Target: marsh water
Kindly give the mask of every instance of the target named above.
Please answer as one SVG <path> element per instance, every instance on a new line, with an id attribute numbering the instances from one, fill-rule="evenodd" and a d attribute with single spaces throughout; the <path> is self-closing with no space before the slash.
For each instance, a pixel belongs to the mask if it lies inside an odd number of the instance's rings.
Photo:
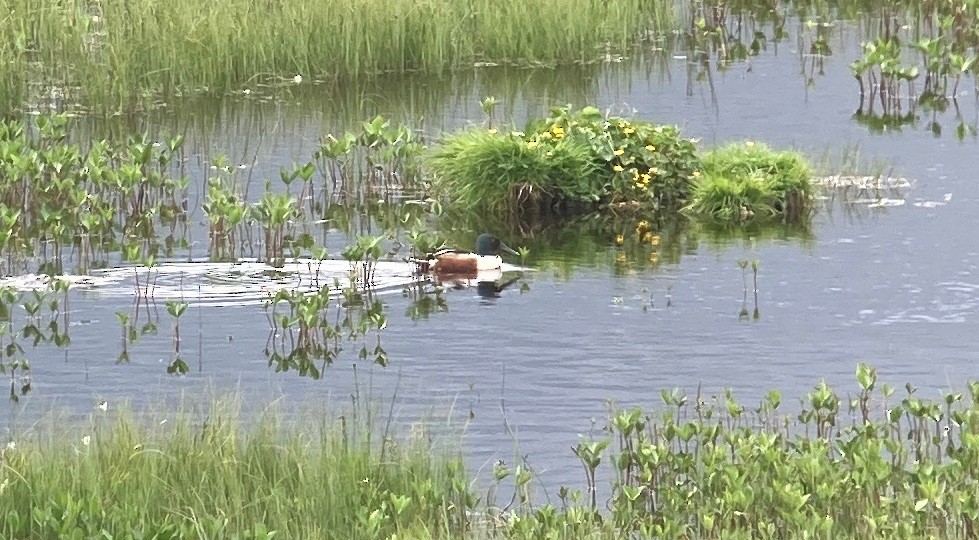
<path id="1" fill-rule="evenodd" d="M 787 38 L 767 44 L 757 56 L 705 73 L 680 51 L 648 49 L 622 61 L 560 69 L 485 68 L 444 77 L 390 78 L 355 87 L 305 84 L 261 98 L 243 95 L 176 103 L 134 119 L 81 123 L 93 133 L 141 129 L 186 132 L 198 194 L 211 156 L 220 153 L 256 169 L 255 175 L 276 178 L 279 167 L 307 159 L 320 136 L 380 113 L 420 127 L 431 135 L 485 120 L 478 102 L 490 94 L 501 100 L 497 115 L 517 122 L 557 104 L 594 105 L 658 122 L 678 124 L 704 148 L 744 139 L 801 150 L 818 163 L 857 153 L 868 163 L 884 163 L 888 174 L 909 179 L 911 186 L 886 195 L 902 205 L 825 202 L 807 234 L 701 235 L 655 263 L 615 245 L 614 236 L 590 237 L 587 227 L 557 228 L 529 239 L 511 231 L 500 232 L 510 244 L 531 246 L 530 270 L 492 299 L 469 288 L 444 290 L 444 308 L 419 317 L 399 287 L 379 294 L 390 317 L 379 337 L 391 360 L 386 368 L 359 359 L 351 346 L 316 379 L 270 367 L 266 354 L 271 326 L 259 302 L 193 303 L 198 283 L 186 280 L 190 308 L 182 320 L 182 355 L 191 370 L 181 377 L 166 373 L 173 353 L 169 319 L 160 305 L 159 332 L 130 345 L 128 362 L 121 364 L 118 312 L 132 309 L 133 296 L 94 287 L 70 292 L 70 346 L 29 348 L 31 391 L 1 406 L 12 438 L 53 407 L 86 416 L 104 399 L 110 407 L 234 391 L 254 409 L 275 400 L 316 405 L 331 413 L 357 392 L 381 398 L 404 425 L 423 420 L 461 434 L 472 466 L 485 472 L 496 459 L 525 458 L 548 486 L 584 484 L 579 463 L 569 447 L 603 425 L 608 405 L 657 407 L 661 388 L 715 394 L 729 387 L 747 404 L 778 387 L 789 402 L 824 378 L 843 392 L 854 390 L 853 371 L 859 361 L 877 366 L 883 379 L 899 386 L 910 381 L 929 397 L 977 377 L 976 352 L 979 348 L 979 237 L 977 227 L 979 140 L 957 137 L 955 110 L 934 114 L 942 134 L 932 131 L 930 111 L 899 129 L 874 131 L 854 119 L 859 90 L 847 64 L 858 56 L 863 30 L 855 23 L 835 22 L 828 32 L 832 55 L 820 59 L 807 55 L 805 22 L 789 19 Z M 957 99 L 965 122 L 976 123 L 977 108 L 971 84 L 964 84 Z M 327 226 L 328 249 L 337 254 L 348 236 Z M 750 266 L 742 272 L 740 260 L 758 261 L 756 304 Z M 459 236 L 476 238 L 478 225 L 466 224 Z"/>

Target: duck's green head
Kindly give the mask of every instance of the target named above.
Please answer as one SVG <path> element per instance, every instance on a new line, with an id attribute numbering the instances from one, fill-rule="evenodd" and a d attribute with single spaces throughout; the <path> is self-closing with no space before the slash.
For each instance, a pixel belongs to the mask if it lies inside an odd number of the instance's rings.
<path id="1" fill-rule="evenodd" d="M 476 245 L 476 254 L 482 256 L 487 256 L 500 255 L 501 251 L 514 255 L 519 255 L 517 252 L 506 245 L 497 237 L 488 233 L 483 233 L 477 238 Z"/>

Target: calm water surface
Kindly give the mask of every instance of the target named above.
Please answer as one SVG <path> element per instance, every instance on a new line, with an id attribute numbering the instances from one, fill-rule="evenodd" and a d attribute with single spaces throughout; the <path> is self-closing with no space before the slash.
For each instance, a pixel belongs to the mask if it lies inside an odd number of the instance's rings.
<path id="1" fill-rule="evenodd" d="M 885 163 L 914 182 L 904 206 L 877 209 L 832 207 L 816 216 L 812 241 L 756 239 L 701 246 L 674 264 L 614 268 L 615 250 L 610 241 L 594 262 L 558 273 L 546 264 L 492 301 L 470 290 L 447 290 L 448 311 L 415 322 L 404 314 L 410 302 L 398 293 L 383 295 L 390 317 L 381 339 L 392 360 L 388 369 L 361 364 L 355 374 L 363 390 L 388 400 L 397 392 L 395 412 L 405 423 L 423 419 L 464 431 L 474 467 L 524 454 L 548 485 L 584 484 L 579 464 L 568 447 L 603 423 L 607 404 L 658 406 L 660 389 L 675 387 L 712 394 L 730 386 L 745 402 L 755 402 L 767 389 L 780 388 L 788 403 L 824 378 L 844 392 L 852 390 L 856 362 L 876 364 L 886 382 L 917 384 L 927 396 L 978 377 L 975 351 L 979 349 L 979 243 L 977 209 L 977 140 L 956 141 L 951 115 L 942 115 L 947 135 L 935 138 L 923 123 L 896 133 L 872 134 L 850 119 L 858 104 L 858 88 L 847 66 L 855 57 L 860 38 L 853 27 L 842 25 L 833 30 L 833 56 L 826 59 L 825 72 L 808 85 L 793 37 L 746 63 L 713 73 L 713 92 L 705 82 L 690 82 L 687 61 L 666 53 L 643 65 L 624 63 L 583 71 L 522 72 L 494 79 L 491 72 L 445 80 L 409 80 L 363 91 L 372 97 L 361 109 L 337 111 L 345 102 L 300 95 L 276 103 L 230 100 L 192 118 L 160 112 L 149 122 L 186 129 L 202 156 L 220 152 L 270 170 L 307 158 L 319 136 L 374 112 L 423 121 L 430 133 L 481 120 L 478 100 L 489 93 L 503 98 L 508 114 L 520 118 L 569 101 L 630 110 L 645 119 L 679 124 L 705 147 L 746 138 L 804 150 L 815 159 L 852 150 Z M 132 346 L 130 364 L 116 365 L 120 331 L 114 312 L 131 308 L 130 300 L 94 291 L 72 293 L 71 347 L 31 349 L 33 390 L 18 403 L 1 404 L 14 435 L 54 405 L 85 415 L 98 400 L 139 403 L 203 392 L 238 391 L 256 407 L 282 396 L 287 402 L 344 403 L 355 390 L 354 355 L 341 356 L 320 381 L 273 371 L 262 354 L 270 331 L 261 306 L 191 307 L 182 320 L 183 350 L 192 372 L 181 378 L 165 374 L 171 355 L 169 320 L 161 304 L 160 334 Z M 739 320 L 743 289 L 738 259 L 759 260 L 758 320 Z M 970 86 L 962 108 L 973 122 L 976 109 Z M 941 200 L 952 193 L 949 204 L 928 209 L 913 203 Z"/>

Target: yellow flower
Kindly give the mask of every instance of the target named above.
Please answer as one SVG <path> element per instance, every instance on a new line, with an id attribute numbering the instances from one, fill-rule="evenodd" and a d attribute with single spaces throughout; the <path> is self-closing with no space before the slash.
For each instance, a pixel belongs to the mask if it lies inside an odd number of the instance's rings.
<path id="1" fill-rule="evenodd" d="M 509 134 L 513 137 L 523 137 L 525 136 L 524 132 L 518 131 L 513 131 Z"/>
<path id="2" fill-rule="evenodd" d="M 615 238 L 615 244 L 618 246 L 622 246 L 624 243 L 624 235 L 620 234 L 617 234 Z"/>
<path id="3" fill-rule="evenodd" d="M 649 228 L 649 222 L 645 220 L 643 220 L 637 223 L 637 231 L 647 231 Z"/>
<path id="4" fill-rule="evenodd" d="M 617 149 L 612 153 L 616 156 L 620 156 L 624 154 L 625 152 L 626 151 L 622 148 L 618 148 L 620 149 Z"/>
<path id="5" fill-rule="evenodd" d="M 655 146 L 651 144 L 650 144 L 645 147 L 646 150 L 651 151 L 649 152 L 655 151 Z"/>
<path id="6" fill-rule="evenodd" d="M 630 127 L 627 127 L 623 129 L 623 133 L 626 135 L 629 135 L 635 133 L 635 129 L 634 129 Z"/>
<path id="7" fill-rule="evenodd" d="M 752 141 L 749 140 L 745 142 L 745 146 L 750 147 L 752 147 L 756 144 Z"/>
<path id="8" fill-rule="evenodd" d="M 612 169 L 616 172 L 620 172 L 624 170 L 622 166 L 620 165 L 615 165 Z"/>
<path id="9" fill-rule="evenodd" d="M 653 167 L 649 169 L 649 174 L 651 175 L 655 175 L 659 173 L 658 169 L 657 167 Z"/>
<path id="10" fill-rule="evenodd" d="M 651 232 L 648 231 L 643 234 L 642 239 L 645 242 L 650 242 L 650 241 L 652 237 L 653 236 Z"/>
<path id="11" fill-rule="evenodd" d="M 649 258 L 650 262 L 654 264 L 658 264 L 659 260 L 659 256 L 657 252 L 652 252 L 654 253 L 651 253 Z"/>
<path id="12" fill-rule="evenodd" d="M 547 139 L 552 137 L 551 133 L 547 131 L 546 131 L 539 134 L 539 137 L 543 139 Z"/>
<path id="13" fill-rule="evenodd" d="M 540 144 L 536 141 L 528 141 L 526 144 L 529 149 L 533 149 L 537 147 Z"/>
<path id="14" fill-rule="evenodd" d="M 646 183 L 647 183 L 651 180 L 651 176 L 648 174 L 642 174 L 641 177 L 642 181 Z"/>
<path id="15" fill-rule="evenodd" d="M 490 128 L 489 130 L 488 128 L 488 133 L 491 134 L 495 134 L 499 131 L 498 130 L 494 128 Z"/>
<path id="16" fill-rule="evenodd" d="M 661 239 L 659 235 L 652 235 L 648 240 L 651 245 L 655 247 L 659 245 Z"/>
<path id="17" fill-rule="evenodd" d="M 692 174 L 693 178 L 699 178 L 701 175 L 700 171 L 694 171 Z"/>

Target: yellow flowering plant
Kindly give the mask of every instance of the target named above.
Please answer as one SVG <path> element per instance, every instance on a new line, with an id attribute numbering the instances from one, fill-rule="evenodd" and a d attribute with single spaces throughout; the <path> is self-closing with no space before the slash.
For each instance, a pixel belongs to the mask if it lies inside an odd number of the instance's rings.
<path id="1" fill-rule="evenodd" d="M 646 121 L 605 115 L 596 107 L 586 107 L 576 110 L 569 106 L 553 108 L 548 117 L 530 122 L 526 131 L 538 134 L 535 140 L 558 139 L 564 144 L 581 144 L 590 151 L 597 165 L 606 173 L 602 198 L 610 202 L 625 201 L 654 208 L 678 208 L 687 202 L 691 193 L 694 175 L 700 168 L 694 141 L 682 137 L 675 126 L 653 124 Z"/>

